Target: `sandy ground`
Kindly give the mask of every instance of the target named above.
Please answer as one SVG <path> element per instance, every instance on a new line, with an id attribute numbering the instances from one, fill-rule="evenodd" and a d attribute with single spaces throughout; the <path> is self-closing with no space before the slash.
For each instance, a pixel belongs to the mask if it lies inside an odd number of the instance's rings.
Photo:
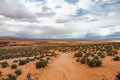
<path id="1" fill-rule="evenodd" d="M 115 80 L 115 75 L 119 70 L 120 72 L 120 62 L 115 62 L 111 60 L 113 58 L 111 57 L 107 57 L 101 61 L 103 61 L 103 66 L 101 67 L 90 68 L 85 64 L 77 63 L 73 57 L 72 53 L 62 53 L 58 59 L 50 64 L 46 68 L 42 70 L 42 73 L 38 72 L 34 74 L 33 75 L 33 80 L 103 80 L 101 79 L 108 80 Z"/>
<path id="2" fill-rule="evenodd" d="M 35 80 L 76 80 L 80 79 L 80 77 L 79 73 L 78 73 L 76 68 L 75 67 L 74 63 L 71 57 L 67 54 L 64 53 L 62 54 L 61 55 L 56 61 L 49 65 L 49 68 L 46 68 L 42 74 L 43 75 L 37 75 L 40 77 L 38 79 L 36 78 Z"/>
<path id="3" fill-rule="evenodd" d="M 78 62 L 76 62 L 76 58 L 73 58 L 73 56 L 74 52 L 68 52 L 64 53 L 58 52 L 57 53 L 61 54 L 55 58 L 56 57 L 51 58 L 51 59 L 48 64 L 49 65 L 44 68 L 38 69 L 36 69 L 35 64 L 36 61 L 34 61 L 22 66 L 18 66 L 18 69 L 21 69 L 23 73 L 19 76 L 18 76 L 17 80 L 27 80 L 26 77 L 27 73 L 30 72 L 31 74 L 32 80 L 103 80 L 104 77 L 104 80 L 115 80 L 115 74 L 118 72 L 120 72 L 120 61 L 112 61 L 112 57 L 109 57 L 109 56 L 103 59 L 102 58 L 103 65 L 102 63 L 102 67 L 97 67 L 91 68 L 86 64 L 82 64 Z M 3 77 L 5 77 L 8 73 L 12 73 L 13 74 L 15 70 L 14 70 L 9 67 L 7 68 L 0 68 L 0 71 L 4 72 L 3 73 Z M 11 60 L 9 61 L 7 61 L 11 64 L 12 64 Z"/>

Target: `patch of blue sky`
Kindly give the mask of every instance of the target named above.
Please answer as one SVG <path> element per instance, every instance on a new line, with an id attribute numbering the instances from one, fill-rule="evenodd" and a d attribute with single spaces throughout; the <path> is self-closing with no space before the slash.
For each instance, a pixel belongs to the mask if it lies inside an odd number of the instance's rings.
<path id="1" fill-rule="evenodd" d="M 64 0 L 67 2 L 71 4 L 74 4 L 78 2 L 80 0 Z"/>
<path id="2" fill-rule="evenodd" d="M 78 13 L 74 16 L 76 17 L 84 15 L 89 13 L 89 11 L 81 9 L 80 9 L 76 12 Z"/>
<path id="3" fill-rule="evenodd" d="M 62 7 L 61 6 L 58 5 L 54 8 L 58 9 Z"/>
<path id="4" fill-rule="evenodd" d="M 101 7 L 105 7 L 109 5 L 111 5 L 120 4 L 120 1 L 117 1 L 113 3 L 105 3 L 101 5 Z"/>
<path id="5" fill-rule="evenodd" d="M 38 1 L 42 2 L 45 2 L 45 0 L 30 0 L 28 1 L 35 2 L 40 2 Z"/>

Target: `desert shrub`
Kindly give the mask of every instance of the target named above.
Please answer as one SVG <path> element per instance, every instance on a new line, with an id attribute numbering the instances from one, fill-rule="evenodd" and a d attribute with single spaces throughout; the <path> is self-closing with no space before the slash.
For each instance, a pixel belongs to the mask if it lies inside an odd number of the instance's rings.
<path id="1" fill-rule="evenodd" d="M 27 76 L 27 80 L 31 80 L 31 73 L 28 73 Z"/>
<path id="2" fill-rule="evenodd" d="M 14 60 L 13 63 L 17 63 L 18 61 L 19 60 Z"/>
<path id="3" fill-rule="evenodd" d="M 2 68 L 5 68 L 9 66 L 8 62 L 6 61 L 1 63 Z"/>
<path id="4" fill-rule="evenodd" d="M 101 57 L 99 58 L 105 58 L 105 54 L 102 52 L 98 52 L 98 54 L 97 55 Z"/>
<path id="5" fill-rule="evenodd" d="M 77 57 L 76 62 L 79 62 L 80 60 L 80 58 L 78 58 Z"/>
<path id="6" fill-rule="evenodd" d="M 16 64 L 12 64 L 11 67 L 12 69 L 16 69 L 17 67 L 17 65 Z"/>
<path id="7" fill-rule="evenodd" d="M 102 52 L 98 52 L 97 56 L 98 55 L 99 56 L 103 54 Z"/>
<path id="8" fill-rule="evenodd" d="M 22 71 L 20 70 L 15 70 L 15 73 L 18 77 L 21 73 L 22 75 Z"/>
<path id="9" fill-rule="evenodd" d="M 90 60 L 87 56 L 85 59 L 86 63 L 87 62 Z"/>
<path id="10" fill-rule="evenodd" d="M 83 56 L 80 61 L 82 64 L 83 64 L 89 61 L 89 58 L 85 56 Z"/>
<path id="11" fill-rule="evenodd" d="M 102 64 L 102 62 L 98 59 L 92 58 L 94 59 L 90 60 L 87 62 L 88 66 L 93 67 L 97 66 L 101 66 Z"/>
<path id="12" fill-rule="evenodd" d="M 95 66 L 95 62 L 93 60 L 89 60 L 87 63 L 89 67 L 94 67 Z"/>
<path id="13" fill-rule="evenodd" d="M 19 60 L 19 65 L 24 65 L 28 63 L 28 61 L 26 60 Z"/>
<path id="14" fill-rule="evenodd" d="M 84 64 L 86 59 L 84 58 L 85 57 L 81 58 L 80 62 L 83 64 Z"/>
<path id="15" fill-rule="evenodd" d="M 112 59 L 115 61 L 119 61 L 120 60 L 119 56 L 116 56 Z"/>
<path id="16" fill-rule="evenodd" d="M 94 63 L 95 61 L 95 66 L 101 66 L 102 64 L 102 62 L 98 59 L 93 59 Z"/>
<path id="17" fill-rule="evenodd" d="M 40 55 L 40 58 L 44 58 L 45 56 L 44 55 Z"/>
<path id="18" fill-rule="evenodd" d="M 114 54 L 118 54 L 117 50 L 113 50 L 115 51 L 113 52 Z"/>
<path id="19" fill-rule="evenodd" d="M 0 76 L 2 76 L 2 71 L 0 71 Z"/>
<path id="20" fill-rule="evenodd" d="M 4 78 L 2 78 L 2 80 L 7 80 Z"/>
<path id="21" fill-rule="evenodd" d="M 112 52 L 108 52 L 107 55 L 108 56 L 113 56 Z"/>
<path id="22" fill-rule="evenodd" d="M 41 60 L 37 62 L 36 63 L 36 68 L 46 67 L 45 66 L 47 65 L 48 61 L 49 60 Z"/>
<path id="23" fill-rule="evenodd" d="M 120 72 L 118 72 L 115 77 L 115 80 L 120 80 Z"/>
<path id="24" fill-rule="evenodd" d="M 50 60 L 50 57 L 47 57 L 47 60 Z"/>
<path id="25" fill-rule="evenodd" d="M 93 57 L 95 56 L 94 53 L 89 54 Z"/>
<path id="26" fill-rule="evenodd" d="M 35 55 L 34 59 L 39 60 L 40 58 L 41 57 L 36 57 Z"/>
<path id="27" fill-rule="evenodd" d="M 29 61 L 31 59 L 27 57 L 26 60 Z"/>
<path id="28" fill-rule="evenodd" d="M 93 59 L 99 59 L 99 57 L 98 56 L 94 56 Z"/>
<path id="29" fill-rule="evenodd" d="M 33 58 L 31 59 L 28 60 L 30 61 L 35 61 L 35 59 Z"/>
<path id="30" fill-rule="evenodd" d="M 83 56 L 88 57 L 89 57 L 89 55 L 91 54 L 87 53 Z"/>
<path id="31" fill-rule="evenodd" d="M 74 57 L 75 56 L 76 57 L 82 57 L 83 54 L 81 52 L 75 53 Z"/>
<path id="32" fill-rule="evenodd" d="M 103 54 L 99 56 L 101 57 L 99 58 L 105 58 L 105 55 Z"/>
<path id="33" fill-rule="evenodd" d="M 17 80 L 16 76 L 15 76 L 11 74 L 6 75 L 8 76 L 8 80 Z"/>
<path id="34" fill-rule="evenodd" d="M 112 46 L 106 46 L 107 52 L 111 52 L 112 50 Z"/>

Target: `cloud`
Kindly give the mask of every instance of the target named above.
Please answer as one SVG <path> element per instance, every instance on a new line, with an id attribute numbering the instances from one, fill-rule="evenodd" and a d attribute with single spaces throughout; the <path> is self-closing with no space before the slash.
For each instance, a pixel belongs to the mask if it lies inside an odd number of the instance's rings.
<path id="1" fill-rule="evenodd" d="M 120 14 L 120 9 L 119 0 L 72 0 L 20 0 L 18 1 L 14 0 L 8 1 L 10 0 L 2 0 L 0 4 L 0 36 L 20 37 L 47 39 L 71 39 L 69 38 L 76 39 L 119 39 L 120 25 L 120 20 L 119 22 Z"/>
<path id="2" fill-rule="evenodd" d="M 70 21 L 67 19 L 58 19 L 57 18 L 56 23 L 65 23 Z"/>
<path id="3" fill-rule="evenodd" d="M 86 10 L 94 10 L 96 7 L 95 1 L 94 3 L 92 0 L 79 0 L 79 2 L 77 4 L 78 8 L 80 8 Z"/>
<path id="4" fill-rule="evenodd" d="M 49 8 L 47 7 L 42 7 L 42 11 L 37 13 L 37 16 L 39 16 L 39 17 L 51 17 L 57 14 Z M 42 11 L 43 11 L 43 12 Z"/>
<path id="5" fill-rule="evenodd" d="M 28 18 L 32 19 L 35 18 L 36 15 L 31 11 L 30 12 L 29 8 L 26 7 L 24 3 L 26 1 L 24 0 L 20 0 L 18 1 L 14 0 L 8 1 L 10 0 L 2 0 L 0 4 L 0 15 L 4 15 L 5 16 L 11 18 L 19 19 Z"/>

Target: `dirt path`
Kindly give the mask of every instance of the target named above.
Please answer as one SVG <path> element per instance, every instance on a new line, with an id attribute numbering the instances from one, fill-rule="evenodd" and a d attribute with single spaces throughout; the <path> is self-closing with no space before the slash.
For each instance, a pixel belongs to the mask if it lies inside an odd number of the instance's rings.
<path id="1" fill-rule="evenodd" d="M 39 76 L 39 80 L 78 80 L 79 78 L 79 74 L 77 72 L 76 68 L 74 66 L 72 59 L 70 55 L 65 53 L 62 53 L 60 57 L 53 63 L 49 65 L 49 68 L 46 68 L 44 72 L 43 70 L 43 73 Z"/>

